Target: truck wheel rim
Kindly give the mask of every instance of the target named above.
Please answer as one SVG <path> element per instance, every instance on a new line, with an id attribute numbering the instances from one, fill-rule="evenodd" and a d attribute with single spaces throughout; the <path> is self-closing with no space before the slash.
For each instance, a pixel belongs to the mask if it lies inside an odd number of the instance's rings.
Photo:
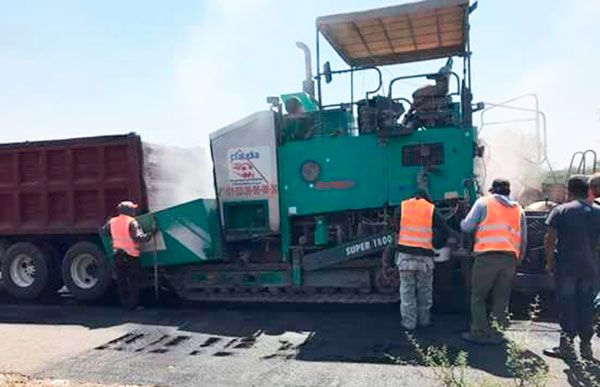
<path id="1" fill-rule="evenodd" d="M 71 265 L 71 277 L 76 286 L 83 289 L 89 289 L 94 287 L 98 283 L 97 271 L 98 267 L 97 266 L 95 257 L 90 254 L 81 254 L 74 259 Z"/>
<path id="2" fill-rule="evenodd" d="M 25 288 L 30 286 L 34 283 L 35 279 L 35 265 L 32 257 L 28 255 L 24 254 L 18 254 L 11 263 L 10 268 L 10 275 L 12 280 L 14 284 L 20 287 Z"/>

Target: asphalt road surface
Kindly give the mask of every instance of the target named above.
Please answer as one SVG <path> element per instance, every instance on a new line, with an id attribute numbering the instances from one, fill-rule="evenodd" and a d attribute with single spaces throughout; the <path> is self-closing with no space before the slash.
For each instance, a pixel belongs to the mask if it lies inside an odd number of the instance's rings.
<path id="1" fill-rule="evenodd" d="M 435 385 L 436 380 L 431 368 L 416 365 L 414 351 L 400 325 L 396 306 L 356 306 L 232 305 L 226 306 L 196 305 L 177 308 L 154 307 L 135 312 L 126 312 L 115 306 L 70 305 L 61 302 L 48 305 L 0 304 L 0 371 L 21 373 L 38 378 L 53 378 L 88 382 L 183 386 L 346 386 L 396 386 Z M 457 314 L 440 314 L 435 316 L 435 326 L 416 333 L 416 339 L 423 345 L 448 345 L 451 354 L 461 349 L 468 351 L 470 365 L 469 378 L 476 380 L 506 379 L 510 377 L 505 365 L 506 355 L 503 347 L 483 347 L 462 342 L 458 335 L 465 329 L 465 318 Z M 527 347 L 533 356 L 542 360 L 550 367 L 551 373 L 548 385 L 591 385 L 597 366 L 591 365 L 587 373 L 560 360 L 544 357 L 540 351 L 558 340 L 557 324 L 549 322 L 530 323 L 516 321 L 508 334 Z M 596 352 L 600 355 L 600 345 L 595 341 Z"/>

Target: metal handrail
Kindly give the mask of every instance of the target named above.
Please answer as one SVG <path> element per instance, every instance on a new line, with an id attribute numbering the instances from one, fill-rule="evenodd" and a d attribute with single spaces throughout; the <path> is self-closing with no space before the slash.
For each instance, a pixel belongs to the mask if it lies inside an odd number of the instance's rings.
<path id="1" fill-rule="evenodd" d="M 586 175 L 587 165 L 587 156 L 589 153 L 592 157 L 591 173 L 588 174 L 595 174 L 597 170 L 597 153 L 591 149 L 587 149 L 589 150 L 575 152 L 572 157 L 570 162 L 567 176 L 567 180 L 572 176 L 576 174 L 581 174 Z M 580 156 L 579 163 L 575 172 L 573 169 L 577 156 Z"/>
<path id="2" fill-rule="evenodd" d="M 369 67 L 353 67 L 348 69 L 340 70 L 332 70 L 330 73 L 331 75 L 336 74 L 342 74 L 349 73 L 353 74 L 355 72 L 360 71 L 373 70 L 377 72 L 378 76 L 378 84 L 377 88 L 371 91 L 366 91 L 366 99 L 370 95 L 378 92 L 382 89 L 383 85 L 383 78 L 381 70 L 376 67 L 367 66 Z M 314 78 L 320 81 L 320 78 L 326 74 L 318 71 Z"/>
<path id="3" fill-rule="evenodd" d="M 540 110 L 538 96 L 534 93 L 528 93 L 523 95 L 506 100 L 500 103 L 485 103 L 486 108 L 481 111 L 480 116 L 480 128 L 478 132 L 479 136 L 482 133 L 486 125 L 494 125 L 521 122 L 535 122 L 537 139 L 537 160 L 533 160 L 524 157 L 525 160 L 534 164 L 547 164 L 550 171 L 555 182 L 559 182 L 547 155 L 547 121 L 545 113 Z M 492 122 L 485 122 L 485 113 L 496 108 L 502 108 L 515 111 L 530 112 L 535 114 L 534 118 L 498 121 Z M 510 105 L 508 104 L 524 98 L 533 98 L 535 105 L 534 109 Z"/>
<path id="4" fill-rule="evenodd" d="M 413 75 L 397 77 L 391 80 L 388 87 L 388 97 L 390 98 L 392 97 L 393 85 L 398 81 L 408 79 L 420 78 L 425 77 L 425 78 L 430 77 L 440 76 L 440 73 L 436 72 L 437 73 L 428 73 Z M 457 83 L 457 91 L 449 94 L 449 95 L 453 95 L 460 96 L 460 78 L 455 72 L 451 71 L 447 73 L 451 75 L 456 79 Z"/>

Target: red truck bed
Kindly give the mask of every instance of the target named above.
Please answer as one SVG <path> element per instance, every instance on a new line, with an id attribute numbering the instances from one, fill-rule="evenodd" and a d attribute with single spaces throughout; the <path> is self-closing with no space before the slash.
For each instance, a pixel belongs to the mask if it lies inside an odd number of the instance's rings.
<path id="1" fill-rule="evenodd" d="M 66 234 L 95 233 L 108 216 L 114 214 L 116 204 L 123 200 L 133 200 L 146 208 L 146 200 L 142 176 L 142 149 L 140 137 L 134 134 L 116 136 L 108 136 L 7 144 L 0 145 L 0 236 L 13 235 Z"/>

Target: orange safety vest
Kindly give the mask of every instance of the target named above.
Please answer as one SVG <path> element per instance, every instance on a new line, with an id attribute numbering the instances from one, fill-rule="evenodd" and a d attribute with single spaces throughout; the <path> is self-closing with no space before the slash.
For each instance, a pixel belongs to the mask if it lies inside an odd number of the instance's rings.
<path id="1" fill-rule="evenodd" d="M 413 198 L 401 202 L 401 211 L 400 228 L 398 236 L 398 245 L 421 248 L 429 250 L 433 250 L 433 217 L 435 206 L 431 203 L 424 199 L 420 199 Z"/>
<path id="2" fill-rule="evenodd" d="M 486 218 L 478 225 L 475 235 L 474 252 L 501 251 L 513 252 L 517 258 L 520 256 L 521 244 L 521 221 L 522 213 L 520 207 L 506 207 L 493 197 L 486 197 L 485 202 L 487 211 Z"/>
<path id="3" fill-rule="evenodd" d="M 135 219 L 129 216 L 121 214 L 119 216 L 111 218 L 110 223 L 110 231 L 112 242 L 112 246 L 114 250 L 122 250 L 130 256 L 139 257 L 140 253 L 139 248 L 139 244 L 132 239 L 130 235 L 130 225 Z"/>

